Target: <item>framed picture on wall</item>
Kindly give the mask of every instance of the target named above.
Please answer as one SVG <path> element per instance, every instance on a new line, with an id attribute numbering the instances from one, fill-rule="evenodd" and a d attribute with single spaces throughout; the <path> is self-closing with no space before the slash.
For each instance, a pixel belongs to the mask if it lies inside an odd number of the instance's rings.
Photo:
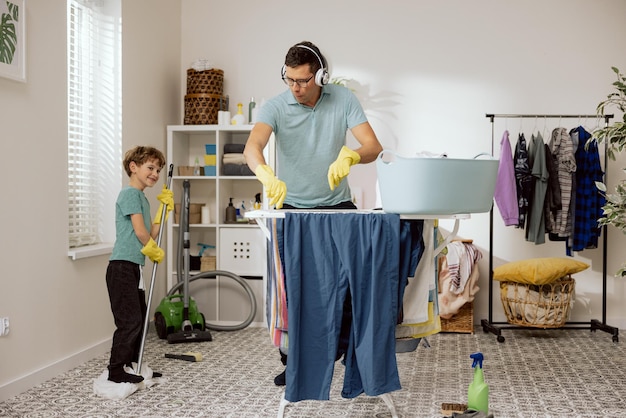
<path id="1" fill-rule="evenodd" d="M 25 59 L 26 55 L 25 22 L 25 0 L 0 0 L 0 76 L 13 79 L 22 82 L 26 82 L 26 74 Z"/>

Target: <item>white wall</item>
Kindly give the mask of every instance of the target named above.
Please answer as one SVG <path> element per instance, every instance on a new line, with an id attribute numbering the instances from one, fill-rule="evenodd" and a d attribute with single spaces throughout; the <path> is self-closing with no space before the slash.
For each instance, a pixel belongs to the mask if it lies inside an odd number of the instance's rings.
<path id="1" fill-rule="evenodd" d="M 140 143 L 165 147 L 165 124 L 181 124 L 186 68 L 198 57 L 208 58 L 225 71 L 225 86 L 233 111 L 238 100 L 246 104 L 251 96 L 268 98 L 285 88 L 278 75 L 288 46 L 305 39 L 316 42 L 331 63 L 332 75 L 351 78 L 378 135 L 385 146 L 407 154 L 422 149 L 465 155 L 491 149 L 491 127 L 484 113 L 594 113 L 596 104 L 609 93 L 612 65 L 626 70 L 624 51 L 626 3 L 619 0 L 531 0 L 517 1 L 475 0 L 365 2 L 354 0 L 305 3 L 282 0 L 226 2 L 199 0 L 136 0 L 123 2 L 124 46 L 124 149 Z M 104 281 L 107 256 L 72 262 L 67 258 L 66 218 L 66 107 L 65 36 L 48 36 L 52 33 L 65 33 L 65 8 L 47 0 L 27 1 L 28 82 L 24 84 L 0 78 L 0 146 L 3 152 L 4 193 L 0 213 L 4 222 L 0 251 L 0 315 L 11 318 L 11 334 L 0 338 L 0 401 L 107 349 L 113 328 Z M 507 260 L 542 254 L 564 254 L 560 245 L 535 246 L 524 242 L 519 231 L 499 227 L 496 212 L 496 258 Z M 600 316 L 600 251 L 584 251 L 579 257 L 593 263 L 593 270 L 579 276 L 578 299 L 590 298 L 590 306 L 577 302 L 575 317 Z M 608 322 L 626 328 L 626 321 L 620 307 L 626 292 L 621 281 L 609 280 Z M 488 224 L 486 215 L 478 215 L 463 223 L 461 233 L 486 249 Z M 366 202 L 372 203 L 375 172 L 373 165 L 357 169 L 350 181 L 364 189 Z M 615 271 L 623 258 L 624 237 L 614 231 L 610 232 L 609 271 Z M 476 302 L 476 319 L 486 316 L 485 290 Z M 164 274 L 161 270 L 156 301 L 165 293 Z M 612 164 L 612 179 L 619 177 L 623 162 Z M 507 122 L 514 135 L 517 122 Z M 485 272 L 480 285 L 486 289 Z"/>
<path id="2" fill-rule="evenodd" d="M 0 217 L 3 221 L 0 245 L 0 317 L 10 317 L 10 335 L 0 338 L 0 401 L 110 349 L 110 337 L 114 329 L 104 277 L 108 256 L 71 261 L 67 255 L 67 181 L 66 6 L 64 1 L 30 0 L 26 3 L 27 41 L 27 84 L 0 78 L 0 148 L 2 152 L 3 193 Z M 124 150 L 140 143 L 153 145 L 165 150 L 165 124 L 180 122 L 178 105 L 179 89 L 180 3 L 163 0 L 123 1 L 123 89 L 123 132 Z M 165 294 L 165 272 L 161 270 L 156 293 L 158 300 Z M 159 191 L 149 191 L 153 199 Z"/>
<path id="3" fill-rule="evenodd" d="M 483 151 L 491 152 L 491 126 L 485 113 L 594 114 L 596 106 L 610 91 L 614 75 L 609 67 L 616 66 L 626 72 L 626 57 L 622 52 L 626 32 L 622 17 L 626 15 L 626 2 L 618 0 L 499 1 L 493 0 L 465 1 L 461 0 L 427 1 L 401 0 L 386 2 L 339 1 L 321 0 L 311 4 L 280 0 L 261 2 L 209 2 L 201 0 L 185 0 L 182 4 L 182 73 L 195 59 L 206 58 L 225 72 L 225 92 L 231 99 L 231 112 L 236 111 L 237 101 L 247 104 L 250 97 L 269 98 L 285 89 L 279 75 L 287 48 L 300 41 L 309 40 L 317 44 L 331 65 L 331 76 L 353 79 L 349 86 L 355 89 L 383 145 L 406 155 L 423 150 L 464 157 Z M 531 257 L 565 255 L 563 243 L 550 243 L 539 246 L 524 241 L 523 230 L 505 229 L 497 209 L 495 215 L 495 263 Z M 577 276 L 577 301 L 572 320 L 601 319 L 601 250 L 585 250 L 576 257 L 593 265 L 591 269 Z M 626 294 L 623 282 L 611 277 L 625 258 L 622 249 L 626 240 L 618 231 L 610 230 L 607 323 L 626 328 L 626 319 L 620 305 Z M 475 320 L 486 318 L 488 302 L 487 260 L 489 216 L 482 213 L 462 222 L 460 235 L 474 239 L 486 256 L 481 265 L 481 290 L 475 305 Z M 375 201 L 375 166 L 354 167 L 350 183 L 363 189 L 366 207 L 372 207 Z M 509 128 L 514 147 L 520 127 L 527 136 L 545 123 L 532 120 L 498 120 L 494 128 L 497 155 L 502 131 Z M 609 180 L 621 179 L 626 160 L 610 164 Z M 504 320 L 497 287 L 494 299 L 494 320 Z M 563 125 L 571 129 L 580 123 L 595 126 L 595 121 L 563 120 Z M 548 132 L 558 125 L 558 120 L 546 121 Z"/>

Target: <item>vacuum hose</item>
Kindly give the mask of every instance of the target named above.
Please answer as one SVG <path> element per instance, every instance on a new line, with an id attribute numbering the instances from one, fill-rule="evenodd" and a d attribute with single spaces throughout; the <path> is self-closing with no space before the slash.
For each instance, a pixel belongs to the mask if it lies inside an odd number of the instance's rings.
<path id="1" fill-rule="evenodd" d="M 190 277 L 189 283 L 199 279 L 213 279 L 219 276 L 226 276 L 231 278 L 240 284 L 244 289 L 249 297 L 251 309 L 247 318 L 242 323 L 229 326 L 205 323 L 206 328 L 218 331 L 234 331 L 243 329 L 249 325 L 253 320 L 256 314 L 257 305 L 256 302 L 256 298 L 252 289 L 246 281 L 241 277 L 231 272 L 219 270 L 198 273 Z M 175 294 L 184 284 L 184 282 L 179 282 L 168 291 L 168 296 Z"/>
<path id="2" fill-rule="evenodd" d="M 257 307 L 256 298 L 252 289 L 244 279 L 234 273 L 219 270 L 204 272 L 190 276 L 188 280 L 181 280 L 184 274 L 189 275 L 188 267 L 189 263 L 184 266 L 184 259 L 189 257 L 188 250 L 189 241 L 185 242 L 185 237 L 183 231 L 188 232 L 189 228 L 188 210 L 181 210 L 180 221 L 180 227 L 178 237 L 177 272 L 177 276 L 179 280 L 177 284 L 169 290 L 167 296 L 171 296 L 184 286 L 188 286 L 190 282 L 200 279 L 213 279 L 219 276 L 226 276 L 231 278 L 241 285 L 246 292 L 249 298 L 251 308 L 248 316 L 242 323 L 228 326 L 205 323 L 205 327 L 212 330 L 221 331 L 234 331 L 243 329 L 249 325 L 253 320 L 256 314 Z M 189 183 L 183 183 L 183 189 L 182 206 L 188 207 L 190 191 L 189 190 Z M 189 289 L 185 287 L 183 293 L 188 296 Z M 186 245 L 186 255 L 183 249 Z"/>

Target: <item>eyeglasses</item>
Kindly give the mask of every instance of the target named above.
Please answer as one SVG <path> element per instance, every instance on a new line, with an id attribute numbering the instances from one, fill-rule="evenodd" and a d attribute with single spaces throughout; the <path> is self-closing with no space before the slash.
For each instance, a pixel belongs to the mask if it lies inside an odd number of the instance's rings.
<path id="1" fill-rule="evenodd" d="M 313 74 L 312 76 L 305 80 L 306 79 L 301 79 L 295 80 L 288 77 L 283 76 L 282 78 L 285 83 L 290 87 L 293 87 L 295 83 L 296 84 L 300 87 L 302 88 L 307 87 L 308 82 L 313 78 Z"/>

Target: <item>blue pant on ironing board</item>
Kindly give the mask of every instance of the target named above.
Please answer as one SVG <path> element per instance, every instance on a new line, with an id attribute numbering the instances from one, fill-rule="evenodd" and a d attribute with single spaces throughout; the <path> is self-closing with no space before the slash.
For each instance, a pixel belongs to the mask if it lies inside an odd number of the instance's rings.
<path id="1" fill-rule="evenodd" d="M 400 241 L 400 220 L 398 215 L 386 214 L 331 214 L 291 213 L 287 212 L 284 224 L 284 259 L 288 304 L 289 359 L 287 363 L 285 400 L 292 402 L 308 399 L 328 400 L 341 324 L 344 297 L 349 286 L 351 294 L 353 320 L 345 366 L 345 375 L 342 397 L 355 397 L 364 392 L 372 397 L 400 389 L 395 352 L 395 328 L 398 311 L 398 289 Z"/>

